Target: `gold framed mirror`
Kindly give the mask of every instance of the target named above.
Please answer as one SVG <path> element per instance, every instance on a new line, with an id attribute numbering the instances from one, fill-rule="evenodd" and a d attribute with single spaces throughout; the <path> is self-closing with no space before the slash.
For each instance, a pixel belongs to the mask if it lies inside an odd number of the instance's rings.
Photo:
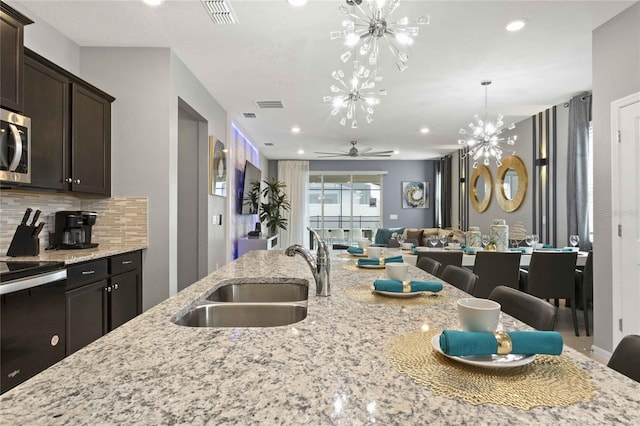
<path id="1" fill-rule="evenodd" d="M 470 197 L 472 205 L 477 212 L 484 212 L 489 206 L 492 194 L 492 188 L 493 186 L 491 174 L 488 168 L 483 165 L 478 165 L 473 171 L 470 183 Z"/>
<path id="2" fill-rule="evenodd" d="M 528 184 L 528 175 L 526 167 L 522 160 L 516 156 L 509 156 L 504 159 L 501 166 L 498 169 L 496 179 L 496 186 L 495 190 L 498 203 L 505 212 L 512 212 L 518 209 L 522 204 L 526 195 Z"/>

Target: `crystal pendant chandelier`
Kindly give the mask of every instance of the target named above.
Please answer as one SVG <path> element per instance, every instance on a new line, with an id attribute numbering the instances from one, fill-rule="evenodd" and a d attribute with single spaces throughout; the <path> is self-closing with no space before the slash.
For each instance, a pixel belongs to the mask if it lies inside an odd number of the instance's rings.
<path id="1" fill-rule="evenodd" d="M 347 17 L 342 24 L 344 29 L 340 31 L 334 31 L 330 33 L 331 39 L 343 39 L 345 47 L 349 49 L 340 56 L 341 60 L 345 63 L 353 56 L 351 50 L 359 46 L 359 54 L 366 57 L 366 63 L 376 68 L 380 51 L 380 44 L 384 41 L 394 56 L 396 65 L 401 72 L 407 69 L 408 54 L 402 50 L 404 46 L 410 46 L 418 34 L 419 28 L 414 26 L 409 26 L 409 18 L 405 17 L 393 22 L 389 21 L 390 17 L 399 5 L 399 0 L 366 0 L 368 11 L 361 7 L 362 0 L 346 0 L 347 5 L 342 4 L 338 9 L 338 13 Z M 429 24 L 429 16 L 421 16 L 416 20 L 415 24 Z"/>
<path id="2" fill-rule="evenodd" d="M 466 146 L 468 150 L 464 157 L 470 156 L 474 159 L 473 168 L 477 168 L 479 160 L 482 160 L 485 166 L 490 165 L 490 158 L 494 156 L 497 167 L 500 167 L 502 163 L 502 157 L 504 150 L 505 137 L 500 137 L 505 129 L 512 130 L 516 128 L 513 123 L 504 128 L 503 115 L 499 113 L 495 122 L 487 120 L 487 86 L 491 84 L 490 79 L 480 82 L 485 88 L 485 110 L 483 119 L 478 115 L 473 116 L 476 122 L 468 125 L 470 132 L 461 127 L 459 133 L 466 136 L 467 139 L 459 139 L 458 144 Z M 517 139 L 517 135 L 506 137 L 506 144 L 512 147 Z M 516 151 L 510 150 L 506 150 L 509 155 L 514 155 Z"/>
<path id="3" fill-rule="evenodd" d="M 332 106 L 331 115 L 336 116 L 341 115 L 340 124 L 345 127 L 349 123 L 350 127 L 355 129 L 359 126 L 356 117 L 356 113 L 360 111 L 364 116 L 367 123 L 372 123 L 375 108 L 380 102 L 380 96 L 386 96 L 386 89 L 375 89 L 376 82 L 381 81 L 382 77 L 376 70 L 372 71 L 354 61 L 354 68 L 351 76 L 351 80 L 345 80 L 345 74 L 342 70 L 334 71 L 331 76 L 337 81 L 330 88 L 332 95 L 323 97 L 323 102 L 331 102 Z"/>

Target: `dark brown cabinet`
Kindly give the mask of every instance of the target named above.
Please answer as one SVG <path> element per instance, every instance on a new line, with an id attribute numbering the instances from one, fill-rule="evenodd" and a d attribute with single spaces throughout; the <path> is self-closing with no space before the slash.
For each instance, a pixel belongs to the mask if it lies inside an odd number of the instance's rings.
<path id="1" fill-rule="evenodd" d="M 24 114 L 31 118 L 32 144 L 32 178 L 29 187 L 110 196 L 111 177 L 110 168 L 111 132 L 111 104 L 114 98 L 71 74 L 29 49 L 25 49 L 25 82 L 24 87 L 25 107 Z"/>
<path id="2" fill-rule="evenodd" d="M 0 1 L 0 103 L 2 107 L 18 112 L 23 112 L 23 67 L 24 63 L 23 52 L 24 26 L 33 23 L 31 20 L 12 8 Z"/>
<path id="3" fill-rule="evenodd" d="M 67 334 L 66 338 L 67 346 L 67 355 L 73 353 L 133 318 L 142 312 L 142 266 L 141 251 L 137 251 L 85 263 L 67 268 L 66 314 Z"/>

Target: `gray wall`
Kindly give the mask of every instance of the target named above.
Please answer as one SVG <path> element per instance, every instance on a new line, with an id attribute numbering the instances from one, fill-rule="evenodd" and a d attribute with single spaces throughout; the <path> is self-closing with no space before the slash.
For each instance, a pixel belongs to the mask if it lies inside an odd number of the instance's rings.
<path id="1" fill-rule="evenodd" d="M 595 30 L 593 34 L 593 103 L 592 107 L 593 117 L 594 151 L 597 161 L 594 162 L 594 211 L 595 215 L 594 246 L 594 346 L 607 351 L 613 350 L 613 328 L 611 287 L 612 275 L 612 236 L 613 223 L 616 218 L 611 215 L 611 136 L 610 106 L 612 101 L 640 91 L 640 2 L 635 4 Z"/>
<path id="2" fill-rule="evenodd" d="M 383 227 L 434 227 L 434 204 L 435 162 L 431 160 L 418 160 L 412 161 L 392 160 L 313 160 L 309 162 L 310 172 L 321 171 L 344 171 L 348 172 L 367 171 L 385 171 L 389 173 L 383 177 L 382 202 Z M 421 181 L 429 183 L 429 207 L 425 209 L 402 209 L 402 181 Z M 389 219 L 392 214 L 398 215 L 398 220 Z"/>

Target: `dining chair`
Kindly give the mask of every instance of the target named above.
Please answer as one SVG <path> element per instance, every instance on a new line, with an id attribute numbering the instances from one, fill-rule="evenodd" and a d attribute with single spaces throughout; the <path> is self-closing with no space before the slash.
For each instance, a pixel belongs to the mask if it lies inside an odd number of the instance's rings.
<path id="1" fill-rule="evenodd" d="M 440 278 L 444 281 L 471 295 L 474 291 L 478 279 L 477 275 L 467 269 L 453 265 L 447 265 L 443 271 Z"/>
<path id="2" fill-rule="evenodd" d="M 571 305 L 572 317 L 576 336 L 580 335 L 579 333 L 576 310 L 576 295 L 575 272 L 577 257 L 577 252 L 548 252 L 534 251 L 531 257 L 528 271 L 520 271 L 524 279 L 523 285 L 526 292 L 541 299 L 565 299 Z"/>
<path id="3" fill-rule="evenodd" d="M 510 315 L 538 330 L 550 331 L 554 331 L 557 318 L 557 308 L 548 302 L 514 288 L 500 285 L 494 288 L 491 292 L 488 298 L 497 302 L 501 305 L 501 310 Z"/>
<path id="4" fill-rule="evenodd" d="M 615 349 L 607 365 L 607 366 L 632 379 L 640 383 L 640 362 L 637 361 L 640 357 L 640 335 L 626 335 L 619 343 Z"/>
<path id="5" fill-rule="evenodd" d="M 427 257 L 423 257 L 417 264 L 418 267 L 424 271 L 432 275 L 436 276 L 442 265 L 441 263 L 431 258 Z"/>
<path id="6" fill-rule="evenodd" d="M 491 294 L 492 290 L 498 286 L 504 286 L 519 289 L 520 273 L 520 266 L 521 252 L 501 252 L 481 251 L 476 254 L 473 272 L 478 275 L 479 279 L 474 292 L 474 297 L 487 298 Z"/>
<path id="7" fill-rule="evenodd" d="M 458 267 L 462 267 L 463 251 L 447 251 L 443 250 L 439 251 L 435 250 L 433 251 L 419 251 L 417 255 L 416 264 L 418 264 L 422 258 L 428 257 L 441 263 L 441 267 L 437 276 L 441 278 L 440 274 L 444 271 L 444 268 L 449 265 L 453 265 Z"/>
<path id="8" fill-rule="evenodd" d="M 590 327 L 588 314 L 589 304 L 593 299 L 593 266 L 592 261 L 593 253 L 591 250 L 588 254 L 584 269 L 581 271 L 576 269 L 575 273 L 576 275 L 576 297 L 577 301 L 581 301 L 584 316 L 586 335 L 590 337 Z"/>

